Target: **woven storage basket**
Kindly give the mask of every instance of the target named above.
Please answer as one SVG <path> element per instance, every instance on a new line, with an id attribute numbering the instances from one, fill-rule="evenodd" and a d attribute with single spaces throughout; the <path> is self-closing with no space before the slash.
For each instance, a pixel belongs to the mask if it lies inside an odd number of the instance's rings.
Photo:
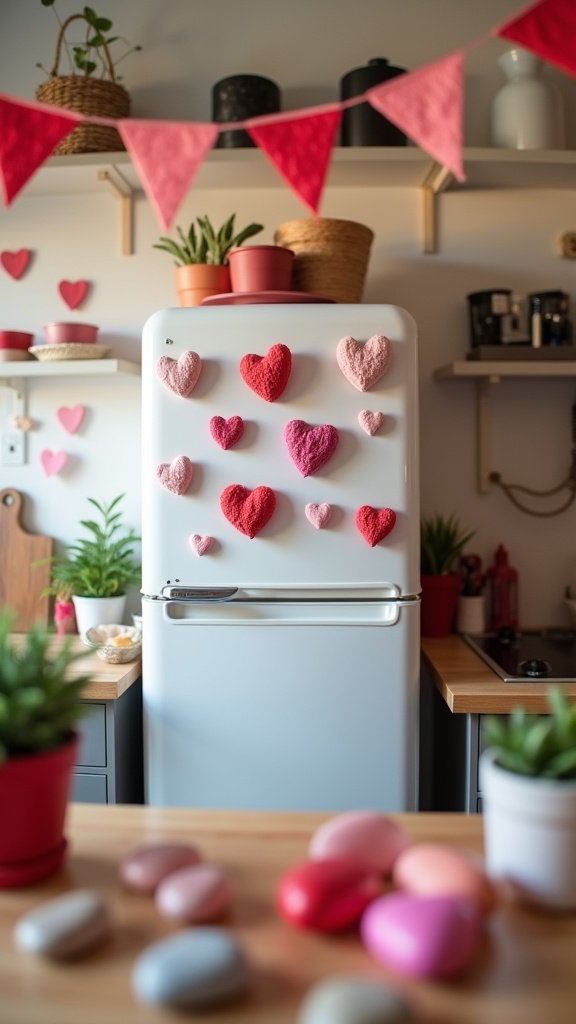
<path id="1" fill-rule="evenodd" d="M 81 113 L 115 120 L 128 117 L 130 113 L 130 96 L 122 86 L 115 82 L 79 75 L 61 76 L 55 75 L 36 89 L 36 97 L 38 101 Z M 120 136 L 115 128 L 86 122 L 78 125 L 67 137 L 62 140 L 54 151 L 55 155 L 96 152 L 111 152 L 125 149 Z"/>
<path id="2" fill-rule="evenodd" d="M 372 229 L 356 222 L 326 218 L 313 218 L 286 222 L 278 227 L 274 235 L 275 244 L 291 249 L 295 253 L 292 282 L 293 290 L 319 295 L 341 303 L 361 303 L 373 236 Z"/>

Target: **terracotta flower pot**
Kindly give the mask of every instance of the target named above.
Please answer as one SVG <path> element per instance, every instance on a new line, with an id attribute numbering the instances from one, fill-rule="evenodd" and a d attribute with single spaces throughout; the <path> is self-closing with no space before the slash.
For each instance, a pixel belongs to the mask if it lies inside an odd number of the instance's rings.
<path id="1" fill-rule="evenodd" d="M 454 625 L 458 596 L 461 585 L 461 576 L 457 572 L 440 575 L 430 575 L 422 574 L 421 579 L 422 592 L 421 599 L 421 635 L 427 637 L 435 637 L 448 636 L 452 631 Z"/>
<path id="2" fill-rule="evenodd" d="M 204 298 L 214 295 L 230 292 L 231 288 L 229 265 L 193 264 L 175 267 L 174 276 L 180 307 L 191 307 L 200 306 Z"/>
<path id="3" fill-rule="evenodd" d="M 291 291 L 291 286 L 294 255 L 293 250 L 273 245 L 242 246 L 230 251 L 229 257 L 232 292 Z"/>

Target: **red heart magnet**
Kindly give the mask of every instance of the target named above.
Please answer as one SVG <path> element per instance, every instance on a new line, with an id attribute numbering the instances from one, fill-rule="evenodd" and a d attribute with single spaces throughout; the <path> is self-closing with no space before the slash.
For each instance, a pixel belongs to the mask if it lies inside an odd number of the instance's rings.
<path id="1" fill-rule="evenodd" d="M 226 450 L 238 442 L 242 436 L 244 429 L 244 422 L 240 416 L 235 415 L 227 419 L 220 416 L 213 416 L 210 421 L 209 425 L 211 436 L 222 449 Z"/>
<path id="2" fill-rule="evenodd" d="M 276 506 L 276 497 L 274 491 L 268 486 L 258 486 L 252 492 L 240 484 L 234 484 L 225 488 L 220 497 L 221 510 L 228 521 L 238 530 L 252 539 L 259 533 L 268 522 L 273 514 Z"/>
<path id="3" fill-rule="evenodd" d="M 359 507 L 356 513 L 356 525 L 359 532 L 372 548 L 388 535 L 394 527 L 396 520 L 396 514 L 391 508 L 377 509 L 368 505 Z"/>
<path id="4" fill-rule="evenodd" d="M 163 463 L 158 466 L 156 470 L 157 477 L 161 484 L 168 490 L 178 495 L 183 495 L 187 490 L 191 482 L 193 474 L 193 464 L 187 456 L 178 456 L 170 463 Z"/>
<path id="5" fill-rule="evenodd" d="M 62 298 L 70 309 L 76 309 L 83 301 L 88 291 L 88 282 L 83 280 L 72 282 L 64 280 L 58 284 L 58 290 Z"/>
<path id="6" fill-rule="evenodd" d="M 269 350 L 266 356 L 261 356 L 254 354 L 247 354 L 240 361 L 240 372 L 245 382 L 255 393 L 268 402 L 273 402 L 281 395 L 287 385 L 291 370 L 292 362 L 291 350 L 285 345 L 281 344 L 275 344 Z"/>
<path id="7" fill-rule="evenodd" d="M 17 280 L 23 275 L 29 263 L 31 255 L 30 250 L 22 249 L 17 252 L 5 251 L 0 254 L 0 262 L 8 274 Z"/>
<path id="8" fill-rule="evenodd" d="M 338 430 L 328 423 L 314 428 L 302 420 L 292 420 L 285 426 L 284 435 L 289 454 L 297 468 L 303 477 L 307 477 L 321 468 L 332 456 L 338 444 L 339 438 Z"/>

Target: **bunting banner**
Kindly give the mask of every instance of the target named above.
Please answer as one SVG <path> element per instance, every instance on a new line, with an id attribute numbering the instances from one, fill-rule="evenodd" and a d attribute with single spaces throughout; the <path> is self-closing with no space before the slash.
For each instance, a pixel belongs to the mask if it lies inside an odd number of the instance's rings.
<path id="1" fill-rule="evenodd" d="M 502 26 L 494 30 L 495 35 L 508 39 L 534 52 L 544 60 L 575 77 L 576 73 L 576 3 L 572 0 L 540 0 L 535 5 L 509 20 Z"/>
<path id="2" fill-rule="evenodd" d="M 75 113 L 53 108 L 16 100 L 0 93 L 0 170 L 6 207 L 10 204 L 18 193 L 38 168 L 52 153 L 62 139 L 66 137 L 83 118 Z"/>

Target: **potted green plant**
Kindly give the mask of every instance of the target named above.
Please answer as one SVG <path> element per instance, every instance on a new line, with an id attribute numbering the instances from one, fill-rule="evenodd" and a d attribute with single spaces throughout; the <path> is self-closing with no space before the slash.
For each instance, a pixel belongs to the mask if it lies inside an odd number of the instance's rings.
<path id="1" fill-rule="evenodd" d="M 90 676 L 69 672 L 71 666 L 88 652 L 74 652 L 69 636 L 62 641 L 52 636 L 39 624 L 24 634 L 13 634 L 14 614 L 10 609 L 3 609 L 0 617 L 0 888 L 31 884 L 57 871 L 65 857 L 66 843 L 63 832 L 72 766 L 75 762 L 79 740 L 74 728 L 76 722 L 90 710 L 90 706 L 80 702 L 81 693 Z"/>
<path id="2" fill-rule="evenodd" d="M 231 290 L 228 256 L 231 249 L 241 246 L 249 238 L 264 229 L 262 225 L 253 223 L 234 234 L 235 214 L 232 214 L 219 229 L 215 230 L 208 216 L 199 217 L 191 223 L 186 234 L 181 227 L 177 226 L 178 241 L 162 236 L 154 248 L 166 251 L 175 259 L 174 277 L 180 305 L 188 307 L 201 305 L 203 299 L 215 294 L 223 294 Z"/>
<path id="3" fill-rule="evenodd" d="M 455 515 L 445 517 L 437 513 L 432 516 L 423 518 L 421 522 L 421 585 L 422 589 L 421 610 L 421 632 L 423 636 L 429 637 L 449 635 L 453 626 L 461 580 L 461 575 L 452 569 L 465 546 L 474 535 L 474 531 L 463 531 Z"/>
<path id="4" fill-rule="evenodd" d="M 487 716 L 484 726 L 484 737 L 487 747 L 480 758 L 480 780 L 483 798 L 484 830 L 487 868 L 494 878 L 505 881 L 523 901 L 558 910 L 576 910 L 576 706 L 571 706 L 560 686 L 549 686 L 547 694 L 551 715 L 532 715 L 520 707 L 507 716 Z"/>

